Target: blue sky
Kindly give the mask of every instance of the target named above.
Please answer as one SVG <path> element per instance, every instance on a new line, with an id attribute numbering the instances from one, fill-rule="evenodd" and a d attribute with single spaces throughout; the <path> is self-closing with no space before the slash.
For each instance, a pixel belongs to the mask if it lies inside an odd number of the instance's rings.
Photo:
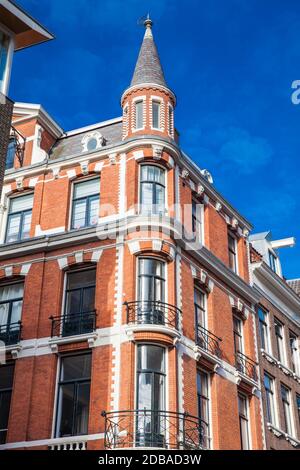
<path id="1" fill-rule="evenodd" d="M 168 83 L 177 96 L 176 125 L 181 135 L 181 147 L 203 168 L 207 168 L 213 175 L 216 188 L 246 217 L 253 223 L 256 231 L 272 230 L 273 238 L 296 236 L 298 243 L 297 248 L 280 250 L 284 274 L 288 278 L 300 277 L 300 200 L 299 196 L 300 144 L 300 107 L 291 103 L 291 83 L 300 78 L 300 3 L 296 0 L 202 0 L 18 0 L 19 4 L 51 30 L 57 36 L 55 41 L 16 54 L 10 91 L 11 97 L 15 100 L 42 104 L 64 129 L 68 130 L 115 117 L 120 115 L 120 96 L 130 81 L 143 35 L 143 28 L 137 25 L 137 19 L 149 11 L 155 23 L 154 34 Z"/>

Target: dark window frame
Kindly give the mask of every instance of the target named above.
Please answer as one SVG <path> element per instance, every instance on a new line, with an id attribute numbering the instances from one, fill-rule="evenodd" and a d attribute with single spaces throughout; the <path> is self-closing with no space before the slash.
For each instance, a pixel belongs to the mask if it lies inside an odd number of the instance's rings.
<path id="1" fill-rule="evenodd" d="M 209 449 L 210 447 L 210 431 L 211 427 L 210 416 L 210 374 L 202 369 L 197 369 L 197 397 L 198 417 L 201 424 L 205 426 L 206 436 L 201 437 L 205 440 L 205 447 Z M 207 395 L 202 395 L 202 390 L 200 391 L 198 386 L 199 382 L 198 380 L 198 376 L 201 377 L 200 381 L 201 385 L 203 383 L 202 377 L 205 376 L 205 379 L 207 391 Z M 203 401 L 205 406 L 207 414 L 207 420 L 202 415 L 202 405 Z"/>
<path id="2" fill-rule="evenodd" d="M 274 318 L 274 322 L 275 336 L 277 352 L 277 358 L 280 362 L 284 364 L 285 362 L 285 341 L 284 328 L 284 324 L 279 320 L 275 317 Z"/>
<path id="3" fill-rule="evenodd" d="M 230 231 L 228 231 L 228 246 L 229 262 L 229 266 L 232 271 L 237 274 L 238 272 L 238 252 L 237 239 L 235 235 Z M 233 241 L 233 245 L 232 247 L 230 241 Z M 233 259 L 233 264 L 232 262 Z"/>
<path id="4" fill-rule="evenodd" d="M 266 395 L 266 409 L 267 421 L 271 424 L 276 425 L 276 420 L 275 399 L 275 380 L 272 376 L 265 372 L 264 375 L 264 387 Z M 266 378 L 268 378 L 270 385 L 270 387 L 266 387 Z M 270 401 L 270 397 L 271 395 L 271 399 Z"/>
<path id="5" fill-rule="evenodd" d="M 142 278 L 146 278 L 151 280 L 153 293 L 156 293 L 157 289 L 156 288 L 156 281 L 159 281 L 161 288 L 162 295 L 163 299 L 162 302 L 166 301 L 165 300 L 167 280 L 166 277 L 166 263 L 162 260 L 154 257 L 140 256 L 137 260 L 137 292 L 139 301 L 143 300 L 140 298 L 141 290 L 141 286 L 143 285 Z M 152 274 L 146 274 L 141 272 L 141 261 L 148 261 L 160 263 L 162 275 Z M 148 301 L 156 301 L 156 299 L 148 299 Z M 157 295 L 154 296 L 157 297 Z M 144 301 L 147 302 L 147 300 Z"/>
<path id="6" fill-rule="evenodd" d="M 64 315 L 80 314 L 84 315 L 85 313 L 89 313 L 91 312 L 86 312 L 82 310 L 84 295 L 84 293 L 86 290 L 94 288 L 96 291 L 97 273 L 97 268 L 92 265 L 84 267 L 85 268 L 66 271 L 65 275 L 66 275 L 65 285 L 64 300 Z M 85 285 L 82 287 L 68 288 L 68 278 L 73 274 L 81 273 L 87 271 L 95 271 L 95 281 L 90 283 L 90 285 Z M 80 291 L 80 306 L 78 312 L 67 312 L 68 294 L 76 291 Z M 95 297 L 94 300 L 95 302 Z"/>
<path id="7" fill-rule="evenodd" d="M 280 392 L 283 411 L 284 423 L 284 430 L 287 434 L 292 435 L 293 433 L 292 410 L 291 399 L 291 391 L 287 386 L 282 383 L 280 385 Z M 286 410 L 286 406 L 284 405 L 287 405 L 289 411 L 287 416 Z"/>
<path id="8" fill-rule="evenodd" d="M 86 352 L 78 353 L 63 355 L 60 357 L 59 368 L 59 373 L 57 385 L 57 401 L 55 419 L 55 437 L 58 438 L 77 436 L 84 435 L 88 433 L 88 428 L 87 432 L 82 434 L 74 433 L 62 436 L 60 430 L 61 424 L 59 421 L 59 409 L 61 405 L 60 400 L 60 387 L 64 385 L 73 384 L 75 385 L 75 396 L 77 399 L 78 393 L 78 385 L 87 384 L 91 386 L 92 364 L 92 352 Z M 82 356 L 86 356 L 91 355 L 91 368 L 90 377 L 85 377 L 81 379 L 62 380 L 62 373 L 63 369 L 62 365 L 64 359 L 72 357 Z M 73 407 L 72 420 L 72 431 L 74 431 L 75 425 L 75 421 L 76 411 L 78 404 L 74 399 Z M 90 395 L 89 397 L 89 407 L 90 405 Z"/>
<path id="9" fill-rule="evenodd" d="M 2 388 L 1 387 L 1 382 L 0 385 L 0 395 L 5 394 L 9 394 L 9 399 L 8 397 L 9 403 L 8 407 L 9 409 L 7 424 L 7 427 L 0 430 L 0 444 L 5 444 L 6 442 L 8 428 L 9 420 L 9 416 L 11 408 L 11 401 L 13 389 L 14 378 L 15 368 L 15 364 L 9 362 L 9 363 L 2 365 L 1 365 L 0 369 L 8 367 L 12 367 L 13 368 L 12 377 L 12 382 L 10 387 Z M 4 438 L 4 439 L 1 437 L 3 434 Z M 1 399 L 0 402 L 1 404 Z"/>
<path id="10" fill-rule="evenodd" d="M 259 305 L 258 310 L 259 329 L 261 346 L 266 352 L 269 352 L 270 346 L 269 328 L 267 319 L 269 314 L 269 312 L 265 309 Z M 263 319 L 261 318 L 260 313 L 261 311 L 264 315 Z"/>
<path id="11" fill-rule="evenodd" d="M 14 163 L 16 154 L 17 146 L 17 141 L 15 137 L 10 137 L 8 146 L 7 150 L 6 159 L 5 170 L 9 170 L 14 168 Z"/>
<path id="12" fill-rule="evenodd" d="M 21 302 L 22 300 L 22 307 L 20 308 L 23 308 L 24 290 L 25 285 L 24 281 L 17 281 L 16 279 L 16 281 L 8 283 L 2 284 L 0 284 L 0 289 L 10 286 L 21 284 L 23 285 L 23 296 L 21 297 L 15 297 L 17 298 L 1 301 L 0 300 L 0 305 L 2 305 L 9 304 L 8 315 L 7 324 L 6 322 L 7 330 L 8 332 L 11 325 L 11 319 L 12 315 L 13 305 L 16 302 Z"/>

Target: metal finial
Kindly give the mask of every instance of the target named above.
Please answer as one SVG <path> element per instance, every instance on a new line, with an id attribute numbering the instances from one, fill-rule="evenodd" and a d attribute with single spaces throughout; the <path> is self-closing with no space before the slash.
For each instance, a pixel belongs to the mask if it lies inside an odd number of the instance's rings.
<path id="1" fill-rule="evenodd" d="M 152 28 L 153 22 L 150 17 L 150 15 L 148 12 L 146 20 L 144 22 L 144 26 L 147 28 Z"/>

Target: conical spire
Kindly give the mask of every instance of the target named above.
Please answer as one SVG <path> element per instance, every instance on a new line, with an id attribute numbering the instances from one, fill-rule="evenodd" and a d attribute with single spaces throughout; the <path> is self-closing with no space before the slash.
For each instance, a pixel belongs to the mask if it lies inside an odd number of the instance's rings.
<path id="1" fill-rule="evenodd" d="M 131 86 L 139 85 L 149 83 L 155 84 L 167 87 L 157 49 L 153 38 L 152 29 L 153 23 L 148 14 L 148 16 L 144 24 L 146 29 L 143 41 L 138 58 L 133 76 L 131 83 Z"/>

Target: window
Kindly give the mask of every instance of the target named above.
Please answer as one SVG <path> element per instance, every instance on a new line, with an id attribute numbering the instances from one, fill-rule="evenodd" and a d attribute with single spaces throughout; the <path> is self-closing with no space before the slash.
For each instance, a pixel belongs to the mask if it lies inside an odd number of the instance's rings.
<path id="1" fill-rule="evenodd" d="M 137 101 L 135 104 L 135 128 L 136 130 L 141 129 L 143 129 L 144 125 L 143 110 L 144 112 L 144 105 L 143 101 Z"/>
<path id="2" fill-rule="evenodd" d="M 196 288 L 194 290 L 194 302 L 195 316 L 195 320 L 196 330 L 198 326 L 205 328 L 206 326 L 206 295 L 200 290 Z"/>
<path id="3" fill-rule="evenodd" d="M 67 273 L 66 291 L 65 300 L 65 311 L 63 329 L 63 336 L 68 336 L 86 333 L 93 331 L 94 327 L 95 309 L 95 298 L 96 276 L 96 268 L 71 272 Z"/>
<path id="4" fill-rule="evenodd" d="M 76 183 L 74 185 L 73 203 L 71 229 L 79 229 L 91 226 L 95 226 L 98 222 L 99 212 L 99 195 L 100 181 L 97 177 L 97 179 L 90 179 L 82 182 Z"/>
<path id="5" fill-rule="evenodd" d="M 11 344 L 15 344 L 19 342 L 20 326 L 19 322 L 21 318 L 23 299 L 23 283 L 14 283 L 16 284 L 11 284 L 0 287 L 0 341 L 4 342 L 6 345 Z"/>
<path id="6" fill-rule="evenodd" d="M 201 243 L 202 239 L 202 221 L 203 207 L 200 203 L 199 205 L 194 199 L 192 202 L 192 230 L 195 241 Z"/>
<path id="7" fill-rule="evenodd" d="M 166 407 L 166 378 L 165 355 L 165 349 L 159 346 L 151 345 L 139 345 L 137 349 L 137 403 L 138 415 L 136 421 L 136 435 L 137 445 L 145 447 L 149 446 L 154 447 L 161 447 L 165 440 L 165 431 L 164 414 L 160 415 L 159 411 L 164 411 Z"/>
<path id="8" fill-rule="evenodd" d="M 265 350 L 266 352 L 270 352 L 269 349 L 269 332 L 267 320 L 268 318 L 268 312 L 267 312 L 260 307 L 258 308 L 259 328 L 260 338 L 261 344 L 261 348 Z"/>
<path id="9" fill-rule="evenodd" d="M 10 199 L 9 207 L 9 211 L 7 224 L 6 239 L 5 238 L 6 243 L 14 242 L 26 239 L 28 239 L 30 235 L 31 222 L 32 216 L 33 194 L 28 194 L 28 195 L 19 197 L 15 197 Z"/>
<path id="10" fill-rule="evenodd" d="M 202 371 L 197 371 L 197 390 L 198 412 L 199 420 L 201 421 L 200 428 L 203 429 L 203 434 L 200 438 L 200 444 L 206 449 L 210 447 L 210 442 L 209 438 L 210 434 L 209 404 L 209 375 Z"/>
<path id="11" fill-rule="evenodd" d="M 298 416 L 299 423 L 300 425 L 300 395 L 296 394 L 296 404 Z"/>
<path id="12" fill-rule="evenodd" d="M 60 374 L 58 388 L 58 404 L 56 424 L 56 437 L 63 437 L 84 435 L 88 433 L 89 404 L 90 398 L 91 368 L 91 354 L 78 355 L 62 357 L 61 360 Z"/>
<path id="13" fill-rule="evenodd" d="M 12 393 L 14 372 L 14 364 L 8 364 L 0 367 L 0 444 L 5 444 L 6 440 L 8 425 Z"/>
<path id="14" fill-rule="evenodd" d="M 250 448 L 249 435 L 249 428 L 248 407 L 248 401 L 247 397 L 240 393 L 238 395 L 239 423 L 240 423 L 240 429 L 241 449 L 244 450 L 249 450 Z"/>
<path id="15" fill-rule="evenodd" d="M 264 377 L 264 384 L 266 396 L 266 404 L 267 422 L 271 424 L 276 425 L 275 408 L 274 387 L 274 379 L 272 378 L 267 374 L 265 374 Z"/>
<path id="16" fill-rule="evenodd" d="M 295 335 L 291 332 L 289 332 L 289 339 L 291 358 L 292 369 L 298 376 L 299 374 L 299 356 L 298 343 L 298 339 L 296 335 Z"/>
<path id="17" fill-rule="evenodd" d="M 277 258 L 269 249 L 269 261 L 270 267 L 275 274 L 277 271 Z"/>
<path id="18" fill-rule="evenodd" d="M 96 150 L 98 146 L 98 140 L 94 137 L 93 137 L 89 139 L 87 143 L 87 150 L 90 151 Z"/>
<path id="19" fill-rule="evenodd" d="M 11 138 L 9 141 L 8 149 L 7 151 L 6 164 L 5 168 L 6 170 L 10 169 L 14 167 L 14 162 L 16 151 L 16 140 L 15 138 Z"/>
<path id="20" fill-rule="evenodd" d="M 231 234 L 229 232 L 228 236 L 228 240 L 229 260 L 229 266 L 236 274 L 237 272 L 237 241 L 235 237 Z"/>
<path id="21" fill-rule="evenodd" d="M 8 36 L 1 31 L 0 32 L 0 91 L 4 94 L 6 94 L 6 87 L 7 67 L 10 44 L 10 40 L 9 36 Z"/>
<path id="22" fill-rule="evenodd" d="M 169 135 L 172 136 L 173 134 L 173 108 L 170 106 L 169 105 L 168 112 L 168 121 L 169 131 Z"/>
<path id="23" fill-rule="evenodd" d="M 277 357 L 278 359 L 281 363 L 285 363 L 284 343 L 284 339 L 283 326 L 281 322 L 275 318 L 274 319 L 275 330 L 275 334 L 277 349 Z"/>
<path id="24" fill-rule="evenodd" d="M 290 391 L 288 388 L 281 384 L 281 396 L 283 408 L 284 416 L 284 430 L 287 434 L 292 435 L 293 433 L 292 421 L 291 414 L 290 393 Z"/>
<path id="25" fill-rule="evenodd" d="M 152 104 L 152 127 L 155 129 L 159 129 L 160 127 L 160 110 L 161 106 L 160 102 L 156 101 L 153 101 Z"/>
<path id="26" fill-rule="evenodd" d="M 138 261 L 138 298 L 139 302 L 138 313 L 138 320 L 140 323 L 157 324 L 165 324 L 165 310 L 163 306 L 160 302 L 164 303 L 165 299 L 165 264 L 162 262 L 153 258 L 140 258 Z"/>
<path id="27" fill-rule="evenodd" d="M 155 214 L 165 213 L 165 171 L 159 167 L 151 165 L 141 165 L 141 192 L 140 196 L 141 206 L 142 213 Z"/>
<path id="28" fill-rule="evenodd" d="M 234 343 L 235 354 L 242 353 L 243 351 L 243 340 L 242 327 L 243 329 L 242 321 L 241 319 L 235 316 L 233 318 L 233 323 Z"/>

